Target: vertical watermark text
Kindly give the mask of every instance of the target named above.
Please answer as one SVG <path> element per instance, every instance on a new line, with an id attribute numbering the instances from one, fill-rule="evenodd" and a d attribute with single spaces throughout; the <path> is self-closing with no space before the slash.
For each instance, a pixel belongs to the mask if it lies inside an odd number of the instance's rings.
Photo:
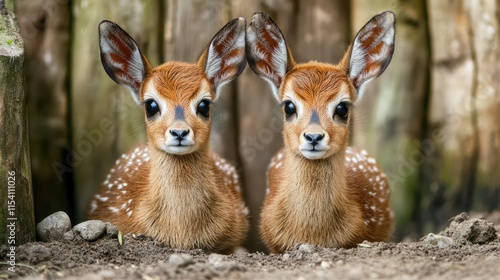
<path id="1" fill-rule="evenodd" d="M 7 184 L 8 188 L 7 195 L 7 224 L 6 228 L 7 236 L 8 252 L 6 256 L 7 262 L 9 266 L 8 269 L 11 272 L 15 272 L 16 266 L 16 229 L 17 223 L 16 204 L 15 200 L 16 194 L 16 172 L 12 170 L 7 172 Z"/>

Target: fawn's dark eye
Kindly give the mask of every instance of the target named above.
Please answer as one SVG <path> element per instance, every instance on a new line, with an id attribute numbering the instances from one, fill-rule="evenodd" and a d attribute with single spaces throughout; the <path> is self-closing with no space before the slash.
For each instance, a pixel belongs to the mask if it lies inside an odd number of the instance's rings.
<path id="1" fill-rule="evenodd" d="M 342 102 L 338 104 L 335 109 L 334 116 L 335 118 L 335 115 L 339 116 L 342 120 L 346 120 L 348 116 L 349 111 L 348 104 L 344 102 Z"/>
<path id="2" fill-rule="evenodd" d="M 207 118 L 209 117 L 210 107 L 210 101 L 206 99 L 202 99 L 198 105 L 197 110 L 197 114 L 199 114 L 205 118 Z"/>
<path id="3" fill-rule="evenodd" d="M 151 99 L 149 99 L 145 101 L 145 105 L 146 115 L 148 118 L 152 118 L 155 115 L 160 111 L 159 107 L 155 100 Z"/>
<path id="4" fill-rule="evenodd" d="M 294 104 L 290 101 L 286 101 L 284 104 L 284 110 L 287 119 L 291 117 L 294 114 L 296 114 L 296 108 Z"/>

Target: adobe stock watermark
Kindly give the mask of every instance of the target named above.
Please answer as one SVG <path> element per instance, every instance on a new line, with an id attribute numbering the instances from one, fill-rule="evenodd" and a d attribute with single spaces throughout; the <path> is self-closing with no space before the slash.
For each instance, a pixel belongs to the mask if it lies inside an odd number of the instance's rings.
<path id="1" fill-rule="evenodd" d="M 16 234 L 17 224 L 16 201 L 16 172 L 13 170 L 7 172 L 7 200 L 6 204 L 7 204 L 6 230 L 7 246 L 6 263 L 8 266 L 7 271 L 15 273 L 16 271 Z"/>

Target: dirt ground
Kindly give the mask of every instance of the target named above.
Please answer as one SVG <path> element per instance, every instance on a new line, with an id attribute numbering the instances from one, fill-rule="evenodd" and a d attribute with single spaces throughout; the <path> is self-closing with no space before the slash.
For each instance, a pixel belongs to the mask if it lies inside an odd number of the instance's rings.
<path id="1" fill-rule="evenodd" d="M 336 279 L 499 279 L 500 271 L 500 211 L 485 217 L 486 221 L 475 218 L 456 220 L 440 234 L 451 236 L 453 244 L 444 245 L 440 242 L 419 241 L 404 243 L 364 243 L 353 249 L 340 249 L 322 248 L 305 244 L 297 245 L 295 250 L 282 254 L 268 255 L 261 253 L 245 253 L 230 255 L 209 254 L 200 250 L 186 251 L 172 250 L 146 237 L 125 235 L 121 246 L 116 238 L 106 238 L 91 242 L 35 242 L 19 246 L 16 250 L 16 273 L 9 273 L 5 264 L 6 246 L 0 246 L 0 278 L 48 279 L 214 279 Z"/>

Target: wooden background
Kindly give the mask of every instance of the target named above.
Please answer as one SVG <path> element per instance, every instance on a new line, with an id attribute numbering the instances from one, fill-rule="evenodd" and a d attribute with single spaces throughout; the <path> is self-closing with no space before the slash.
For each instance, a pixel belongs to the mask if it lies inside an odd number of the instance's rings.
<path id="1" fill-rule="evenodd" d="M 267 0 L 255 1 L 233 0 L 118 0 L 110 1 L 88 0 L 16 0 L 16 12 L 26 50 L 26 71 L 28 86 L 28 114 L 36 222 L 59 209 L 68 212 L 74 223 L 84 220 L 85 206 L 118 156 L 133 146 L 146 141 L 142 112 L 135 106 L 126 90 L 116 85 L 103 71 L 99 58 L 97 26 L 101 20 L 108 19 L 118 23 L 136 40 L 154 66 L 171 59 L 194 62 L 216 32 L 232 18 L 243 16 L 249 21 L 254 11 L 267 11 L 280 26 L 297 62 L 313 60 L 336 63 L 343 55 L 358 29 L 374 15 L 385 10 L 393 10 L 397 17 L 396 49 L 392 62 L 384 74 L 369 85 L 363 99 L 357 105 L 352 144 L 366 149 L 376 157 L 391 180 L 392 202 L 397 221 L 394 240 L 420 237 L 424 232 L 437 231 L 452 216 L 462 211 L 491 211 L 499 208 L 500 186 L 500 0 L 387 1 L 383 0 Z M 245 194 L 255 227 L 265 188 L 265 173 L 270 157 L 282 144 L 281 136 L 282 116 L 268 86 L 247 68 L 239 79 L 227 86 L 215 109 L 211 147 L 236 165 L 243 178 Z M 250 250 L 264 250 L 253 227 L 247 243 Z"/>

